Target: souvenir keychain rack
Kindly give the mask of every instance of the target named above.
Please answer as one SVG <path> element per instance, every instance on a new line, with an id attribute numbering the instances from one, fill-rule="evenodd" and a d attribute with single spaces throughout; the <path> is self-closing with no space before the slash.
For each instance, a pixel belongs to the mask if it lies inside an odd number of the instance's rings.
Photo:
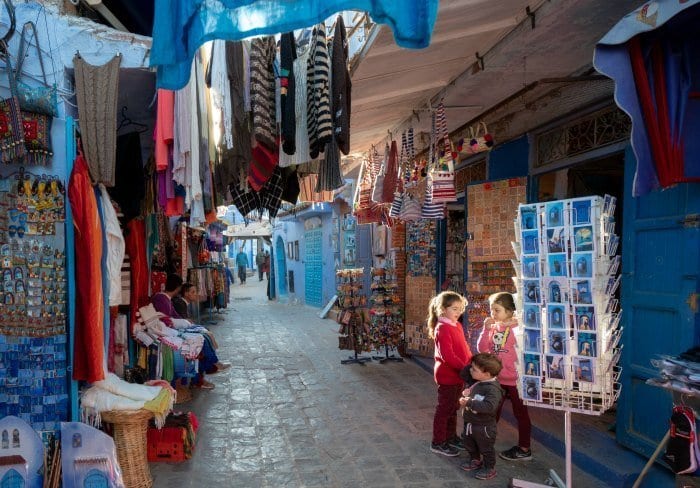
<path id="1" fill-rule="evenodd" d="M 350 349 L 354 351 L 354 355 L 345 360 L 341 360 L 341 364 L 363 364 L 373 358 L 357 356 L 359 351 L 368 350 L 368 336 L 358 309 L 366 304 L 366 296 L 361 293 L 364 272 L 364 268 L 336 270 L 338 297 L 338 302 L 341 309 L 340 314 L 341 330 L 339 331 L 342 335 L 339 339 L 339 349 Z"/>
<path id="2" fill-rule="evenodd" d="M 403 339 L 403 319 L 400 305 L 400 298 L 397 293 L 398 285 L 394 268 L 371 268 L 371 295 L 370 300 L 372 305 L 370 311 L 370 340 L 376 350 L 381 350 L 383 345 L 385 356 L 373 356 L 373 359 L 378 360 L 382 364 L 387 361 L 403 362 L 403 358 L 399 356 L 390 356 L 389 349 L 396 348 Z"/>
<path id="3" fill-rule="evenodd" d="M 618 247 L 619 237 L 614 233 L 616 197 L 588 197 L 534 204 L 520 205 L 515 223 L 516 242 L 512 243 L 516 258 L 513 263 L 517 275 L 514 279 L 518 293 L 518 308 L 523 329 L 518 333 L 519 375 L 518 389 L 526 405 L 564 411 L 565 418 L 566 474 L 565 481 L 561 480 L 554 471 L 550 470 L 551 481 L 562 488 L 570 488 L 572 481 L 571 450 L 571 412 L 599 416 L 613 405 L 620 393 L 619 343 L 622 330 L 619 326 L 621 316 L 616 295 L 620 283 Z M 545 486 L 514 479 L 512 487 Z"/>

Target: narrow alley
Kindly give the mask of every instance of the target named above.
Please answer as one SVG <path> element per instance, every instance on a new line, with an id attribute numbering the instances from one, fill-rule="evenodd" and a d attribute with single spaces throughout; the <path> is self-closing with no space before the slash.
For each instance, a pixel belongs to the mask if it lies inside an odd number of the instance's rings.
<path id="1" fill-rule="evenodd" d="M 213 391 L 196 391 L 192 401 L 176 407 L 181 410 L 193 410 L 201 422 L 193 459 L 181 464 L 150 464 L 155 488 L 199 486 L 244 487 L 348 487 L 355 486 L 398 487 L 403 486 L 462 487 L 466 484 L 484 487 L 503 487 L 513 477 L 539 482 L 547 478 L 549 468 L 563 470 L 563 459 L 535 442 L 533 448 L 534 460 L 520 464 L 499 460 L 497 464 L 498 477 L 490 481 L 478 481 L 458 468 L 465 455 L 450 459 L 431 453 L 429 449 L 435 393 L 432 376 L 413 361 L 340 365 L 348 353 L 337 349 L 337 323 L 319 319 L 317 309 L 268 301 L 262 283 L 251 277 L 245 286 L 233 285 L 230 309 L 211 328 L 218 338 L 221 358 L 232 363 L 231 369 L 210 378 L 217 385 Z M 513 426 L 503 420 L 499 425 L 498 450 L 510 447 L 516 434 Z M 574 469 L 576 487 L 605 487 L 600 481 Z"/>

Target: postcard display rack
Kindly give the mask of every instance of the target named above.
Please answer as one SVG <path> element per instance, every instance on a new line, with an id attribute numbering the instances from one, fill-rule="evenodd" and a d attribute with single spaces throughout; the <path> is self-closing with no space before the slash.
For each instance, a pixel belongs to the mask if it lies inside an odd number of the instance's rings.
<path id="1" fill-rule="evenodd" d="M 618 360 L 620 356 L 621 314 L 615 294 L 620 284 L 620 256 L 616 255 L 619 239 L 615 232 L 615 198 L 608 195 L 521 205 L 514 224 L 517 242 L 513 243 L 516 259 L 513 263 L 517 275 L 515 279 L 522 330 L 517 336 L 519 352 L 519 392 L 526 405 L 565 411 L 566 466 L 566 484 L 551 470 L 552 480 L 560 486 L 571 487 L 571 412 L 600 415 L 611 407 L 620 393 Z M 538 486 L 530 484 L 515 484 L 512 486 Z"/>
<path id="2" fill-rule="evenodd" d="M 373 359 L 369 357 L 360 357 L 358 353 L 370 351 L 369 326 L 365 323 L 361 308 L 365 306 L 367 301 L 366 295 L 362 295 L 364 268 L 357 268 L 353 269 L 336 270 L 338 303 L 340 308 L 339 319 L 340 326 L 339 331 L 339 348 L 353 351 L 354 355 L 345 360 L 341 360 L 341 364 L 362 364 Z"/>
<path id="3" fill-rule="evenodd" d="M 66 310 L 67 292 L 65 246 L 65 185 L 57 176 L 32 174 L 21 169 L 7 177 L 0 175 L 0 298 L 2 302 L 0 309 L 0 418 L 9 415 L 20 417 L 38 431 L 55 431 L 68 416 Z"/>
<path id="4" fill-rule="evenodd" d="M 398 294 L 398 285 L 395 268 L 371 268 L 372 277 L 370 303 L 370 332 L 369 339 L 375 349 L 380 351 L 384 348 L 384 356 L 372 356 L 381 363 L 389 361 L 403 362 L 403 357 L 390 355 L 389 350 L 396 348 L 403 340 L 404 328 L 402 308 L 400 304 L 401 300 Z"/>

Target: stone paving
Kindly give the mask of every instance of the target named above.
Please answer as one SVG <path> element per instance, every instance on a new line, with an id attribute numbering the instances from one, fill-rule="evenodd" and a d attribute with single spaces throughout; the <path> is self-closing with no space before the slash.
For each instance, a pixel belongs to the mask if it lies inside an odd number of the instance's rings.
<path id="1" fill-rule="evenodd" d="M 234 285 L 229 309 L 211 329 L 216 335 L 221 359 L 233 363 L 229 370 L 210 377 L 217 387 L 210 391 L 197 391 L 193 400 L 177 407 L 195 412 L 201 422 L 195 453 L 191 460 L 180 464 L 152 463 L 151 468 L 155 488 L 216 486 L 221 487 L 461 487 L 465 486 L 504 487 L 513 477 L 543 483 L 551 466 L 563 473 L 563 458 L 538 444 L 533 444 L 534 459 L 528 462 L 497 461 L 497 478 L 480 482 L 458 468 L 465 455 L 450 459 L 431 453 L 429 447 L 436 390 L 431 375 L 412 361 L 340 365 L 348 353 L 337 349 L 337 323 L 319 319 L 317 309 L 267 301 L 264 285 L 252 277 L 245 286 Z M 503 420 L 499 425 L 497 449 L 509 448 L 516 437 L 516 430 Z M 601 487 L 605 484 L 574 468 L 575 487 Z"/>

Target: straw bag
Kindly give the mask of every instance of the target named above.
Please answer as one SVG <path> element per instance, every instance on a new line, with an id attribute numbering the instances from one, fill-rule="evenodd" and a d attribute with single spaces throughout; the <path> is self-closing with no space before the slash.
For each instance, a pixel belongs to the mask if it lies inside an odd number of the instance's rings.
<path id="1" fill-rule="evenodd" d="M 49 86 L 46 76 L 43 61 L 42 51 L 39 44 L 39 40 L 34 23 L 30 21 L 24 24 L 19 44 L 15 77 L 17 89 L 17 94 L 21 109 L 26 111 L 51 117 L 55 117 L 58 115 L 57 88 L 55 84 Z M 32 30 L 32 35 L 35 41 L 36 49 L 41 70 L 44 86 L 33 87 L 21 81 L 22 75 L 22 67 L 25 59 L 28 54 L 29 42 L 26 35 L 28 30 Z"/>
<path id="2" fill-rule="evenodd" d="M 11 163 L 23 159 L 26 155 L 26 149 L 24 143 L 24 133 L 22 123 L 22 119 L 13 72 L 11 61 L 5 40 L 0 40 L 0 51 L 5 53 L 3 56 L 6 62 L 10 89 L 10 96 L 0 101 L 0 162 L 7 163 Z"/>
<path id="3" fill-rule="evenodd" d="M 493 136 L 489 133 L 486 125 L 484 122 L 480 122 L 476 128 L 470 127 L 469 151 L 474 154 L 491 150 L 494 144 Z"/>

